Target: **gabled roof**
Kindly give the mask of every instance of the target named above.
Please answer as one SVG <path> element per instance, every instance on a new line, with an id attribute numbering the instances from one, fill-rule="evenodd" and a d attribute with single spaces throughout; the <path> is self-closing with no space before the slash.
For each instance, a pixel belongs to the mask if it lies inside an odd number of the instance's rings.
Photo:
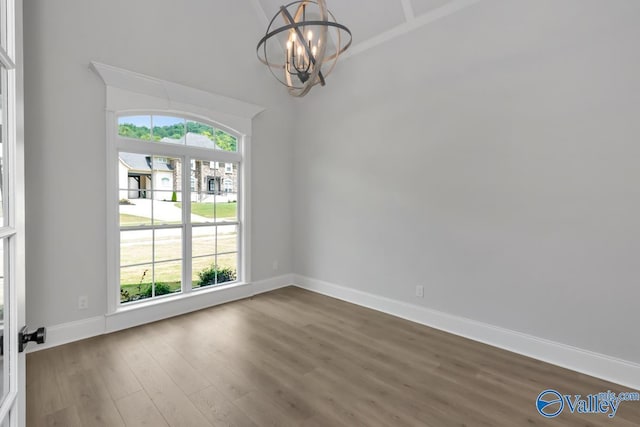
<path id="1" fill-rule="evenodd" d="M 151 157 L 147 155 L 134 153 L 128 153 L 123 152 L 119 153 L 120 160 L 131 170 L 146 172 L 152 172 L 151 161 Z M 167 163 L 156 162 L 154 170 L 159 171 L 173 171 L 173 167 Z"/>
<path id="2" fill-rule="evenodd" d="M 186 135 L 186 141 L 188 146 L 203 148 L 214 150 L 215 149 L 219 149 L 215 143 L 205 135 L 198 134 L 189 132 L 180 139 L 166 138 L 161 139 L 161 142 L 164 142 L 178 144 L 185 144 L 185 137 Z"/>

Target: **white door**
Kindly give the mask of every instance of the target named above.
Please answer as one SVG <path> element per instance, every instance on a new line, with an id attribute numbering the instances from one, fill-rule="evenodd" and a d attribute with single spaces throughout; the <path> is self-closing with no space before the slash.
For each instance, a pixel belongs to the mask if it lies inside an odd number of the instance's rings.
<path id="1" fill-rule="evenodd" d="M 0 199 L 0 329 L 2 333 L 2 354 L 0 358 L 0 426 L 25 426 L 25 358 L 24 353 L 19 353 L 19 330 L 25 321 L 24 312 L 24 277 L 25 272 L 24 247 L 24 173 L 22 113 L 22 0 L 0 0 L 0 130 Z"/>

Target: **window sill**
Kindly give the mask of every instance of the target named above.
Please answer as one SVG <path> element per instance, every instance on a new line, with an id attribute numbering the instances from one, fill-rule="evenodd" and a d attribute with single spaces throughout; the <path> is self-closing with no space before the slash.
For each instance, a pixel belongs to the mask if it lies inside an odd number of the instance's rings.
<path id="1" fill-rule="evenodd" d="M 147 299 L 139 302 L 134 302 L 124 305 L 120 304 L 114 313 L 107 314 L 107 316 L 125 312 L 133 311 L 144 308 L 166 304 L 169 304 L 176 301 L 186 300 L 217 292 L 223 292 L 230 289 L 248 286 L 249 284 L 245 282 L 234 282 L 229 284 L 207 288 L 197 288 L 188 293 L 179 293 Z"/>
<path id="2" fill-rule="evenodd" d="M 229 302 L 253 296 L 254 290 L 250 283 L 242 282 L 236 282 L 231 284 L 209 289 L 196 290 L 186 294 L 179 294 L 119 307 L 116 311 L 105 315 L 105 332 L 112 332 L 176 316 L 190 312 L 204 309 Z"/>

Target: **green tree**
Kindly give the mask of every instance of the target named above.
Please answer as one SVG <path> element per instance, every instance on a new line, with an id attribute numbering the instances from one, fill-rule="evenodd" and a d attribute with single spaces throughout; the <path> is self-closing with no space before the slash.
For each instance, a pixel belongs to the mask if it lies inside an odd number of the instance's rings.
<path id="1" fill-rule="evenodd" d="M 179 139 L 185 137 L 185 127 L 180 123 L 164 126 L 154 126 L 152 130 L 145 126 L 139 126 L 129 123 L 119 124 L 119 135 L 121 136 L 145 140 L 151 140 L 151 133 L 153 133 L 153 140 L 158 141 L 164 138 Z M 188 121 L 186 127 L 186 132 L 203 135 L 215 142 L 220 149 L 226 151 L 237 151 L 237 138 L 231 135 L 226 132 L 201 123 Z"/>

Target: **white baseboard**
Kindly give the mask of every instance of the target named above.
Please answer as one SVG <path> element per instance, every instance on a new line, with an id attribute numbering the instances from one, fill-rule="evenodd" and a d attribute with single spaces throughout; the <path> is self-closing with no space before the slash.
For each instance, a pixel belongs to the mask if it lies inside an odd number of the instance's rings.
<path id="1" fill-rule="evenodd" d="M 37 345 L 30 343 L 25 351 L 29 353 L 84 339 L 103 334 L 105 330 L 105 316 L 97 316 L 89 318 L 57 325 L 47 327 L 46 340 L 44 344 Z"/>
<path id="2" fill-rule="evenodd" d="M 636 363 L 582 349 L 496 326 L 453 315 L 357 290 L 298 275 L 294 275 L 294 283 L 298 287 L 339 299 L 389 314 L 480 342 L 540 360 L 555 365 L 619 384 L 640 391 L 640 365 Z"/>
<path id="3" fill-rule="evenodd" d="M 273 278 L 267 279 L 252 283 L 252 289 L 253 295 L 256 295 L 292 285 L 293 284 L 294 274 L 287 274 L 279 276 Z"/>
<path id="4" fill-rule="evenodd" d="M 47 338 L 46 343 L 39 345 L 30 344 L 27 349 L 27 353 L 41 350 L 111 332 L 136 326 L 237 300 L 291 285 L 293 281 L 293 275 L 288 274 L 251 283 L 195 292 L 186 297 L 175 299 L 158 300 L 146 305 L 120 311 L 113 314 L 94 317 L 47 327 Z"/>

